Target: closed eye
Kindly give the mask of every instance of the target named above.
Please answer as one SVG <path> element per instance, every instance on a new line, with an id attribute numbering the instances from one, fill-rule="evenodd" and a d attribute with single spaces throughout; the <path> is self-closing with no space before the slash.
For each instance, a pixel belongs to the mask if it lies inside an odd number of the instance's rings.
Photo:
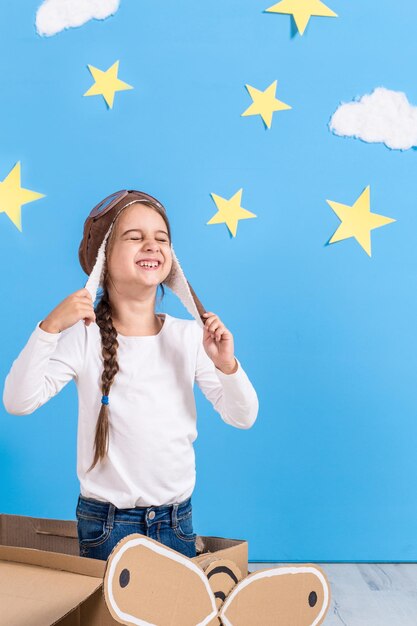
<path id="1" fill-rule="evenodd" d="M 138 240 L 142 238 L 132 237 L 128 239 L 134 240 Z M 159 241 L 167 243 L 168 241 L 164 239 L 156 239 Z"/>

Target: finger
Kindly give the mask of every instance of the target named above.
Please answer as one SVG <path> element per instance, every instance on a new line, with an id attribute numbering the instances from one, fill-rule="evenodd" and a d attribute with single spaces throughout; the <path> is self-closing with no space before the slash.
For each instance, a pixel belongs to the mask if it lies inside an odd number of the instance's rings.
<path id="1" fill-rule="evenodd" d="M 87 299 L 91 302 L 93 301 L 90 292 L 87 290 L 84 291 L 84 292 L 80 294 L 81 298 L 83 299 Z"/>
<path id="2" fill-rule="evenodd" d="M 224 324 L 218 319 L 212 323 L 209 328 L 210 332 L 214 332 L 219 329 L 225 328 Z"/>
<path id="3" fill-rule="evenodd" d="M 212 339 L 216 338 L 215 337 L 215 334 L 209 330 L 209 329 L 205 327 L 204 330 L 204 340 L 206 340 L 210 337 Z"/>
<path id="4" fill-rule="evenodd" d="M 80 315 L 81 313 L 83 319 L 88 318 L 95 322 L 96 318 L 96 317 L 94 309 L 92 307 L 85 305 L 84 305 L 80 307 Z"/>
<path id="5" fill-rule="evenodd" d="M 85 304 L 91 306 L 93 306 L 93 302 L 91 296 L 89 296 L 84 294 L 80 294 L 78 295 L 74 295 L 73 297 L 73 301 L 79 303 Z"/>
<path id="6" fill-rule="evenodd" d="M 216 324 L 220 324 L 222 323 L 218 316 L 214 316 L 210 318 L 209 318 L 207 322 L 207 326 L 211 331 L 215 326 Z"/>
<path id="7" fill-rule="evenodd" d="M 217 315 L 213 313 L 208 313 L 203 317 L 207 318 L 205 320 L 205 324 L 208 321 L 217 317 Z"/>
<path id="8" fill-rule="evenodd" d="M 86 298 L 91 301 L 92 301 L 92 297 L 91 294 L 88 289 L 84 288 L 73 294 L 76 296 L 78 296 L 84 299 Z"/>
<path id="9" fill-rule="evenodd" d="M 206 330 L 207 330 L 207 334 L 211 336 L 212 337 L 214 337 L 214 330 L 216 330 L 210 327 L 207 327 Z"/>
<path id="10" fill-rule="evenodd" d="M 208 333 L 212 339 L 215 339 L 216 341 L 220 341 L 225 330 L 225 328 L 220 327 L 217 329 L 209 330 Z"/>

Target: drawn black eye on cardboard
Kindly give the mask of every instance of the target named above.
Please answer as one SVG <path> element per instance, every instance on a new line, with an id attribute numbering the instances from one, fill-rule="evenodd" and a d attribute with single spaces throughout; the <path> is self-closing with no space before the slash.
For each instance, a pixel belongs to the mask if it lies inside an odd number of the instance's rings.
<path id="1" fill-rule="evenodd" d="M 299 564 L 259 570 L 243 577 L 237 565 L 232 561 L 209 556 L 205 559 L 194 560 L 144 535 L 134 533 L 121 540 L 115 547 L 107 560 L 104 581 L 104 595 L 108 609 L 116 621 L 127 626 L 214 626 L 220 623 L 224 626 L 252 626 L 257 623 L 266 626 L 318 626 L 323 622 L 330 603 L 330 589 L 326 576 L 319 566 L 308 564 Z"/>

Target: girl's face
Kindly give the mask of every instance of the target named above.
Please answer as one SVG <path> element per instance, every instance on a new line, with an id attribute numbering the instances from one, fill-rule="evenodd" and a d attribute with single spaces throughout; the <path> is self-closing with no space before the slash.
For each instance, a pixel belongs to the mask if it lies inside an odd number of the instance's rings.
<path id="1" fill-rule="evenodd" d="M 136 284 L 141 286 L 156 287 L 168 276 L 172 266 L 172 259 L 171 248 L 166 223 L 159 213 L 143 204 L 135 203 L 123 210 L 116 221 L 114 237 L 107 261 L 108 271 L 114 283 L 119 286 Z M 145 259 L 149 264 L 144 264 Z"/>

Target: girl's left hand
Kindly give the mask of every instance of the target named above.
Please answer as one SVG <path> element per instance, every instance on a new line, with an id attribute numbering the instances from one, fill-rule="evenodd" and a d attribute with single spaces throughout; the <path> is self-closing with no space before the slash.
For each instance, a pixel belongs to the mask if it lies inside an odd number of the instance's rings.
<path id="1" fill-rule="evenodd" d="M 203 315 L 206 319 L 204 329 L 203 344 L 206 352 L 218 369 L 235 370 L 237 364 L 234 355 L 234 342 L 232 333 L 228 330 L 217 315 L 212 312 L 207 312 Z"/>

